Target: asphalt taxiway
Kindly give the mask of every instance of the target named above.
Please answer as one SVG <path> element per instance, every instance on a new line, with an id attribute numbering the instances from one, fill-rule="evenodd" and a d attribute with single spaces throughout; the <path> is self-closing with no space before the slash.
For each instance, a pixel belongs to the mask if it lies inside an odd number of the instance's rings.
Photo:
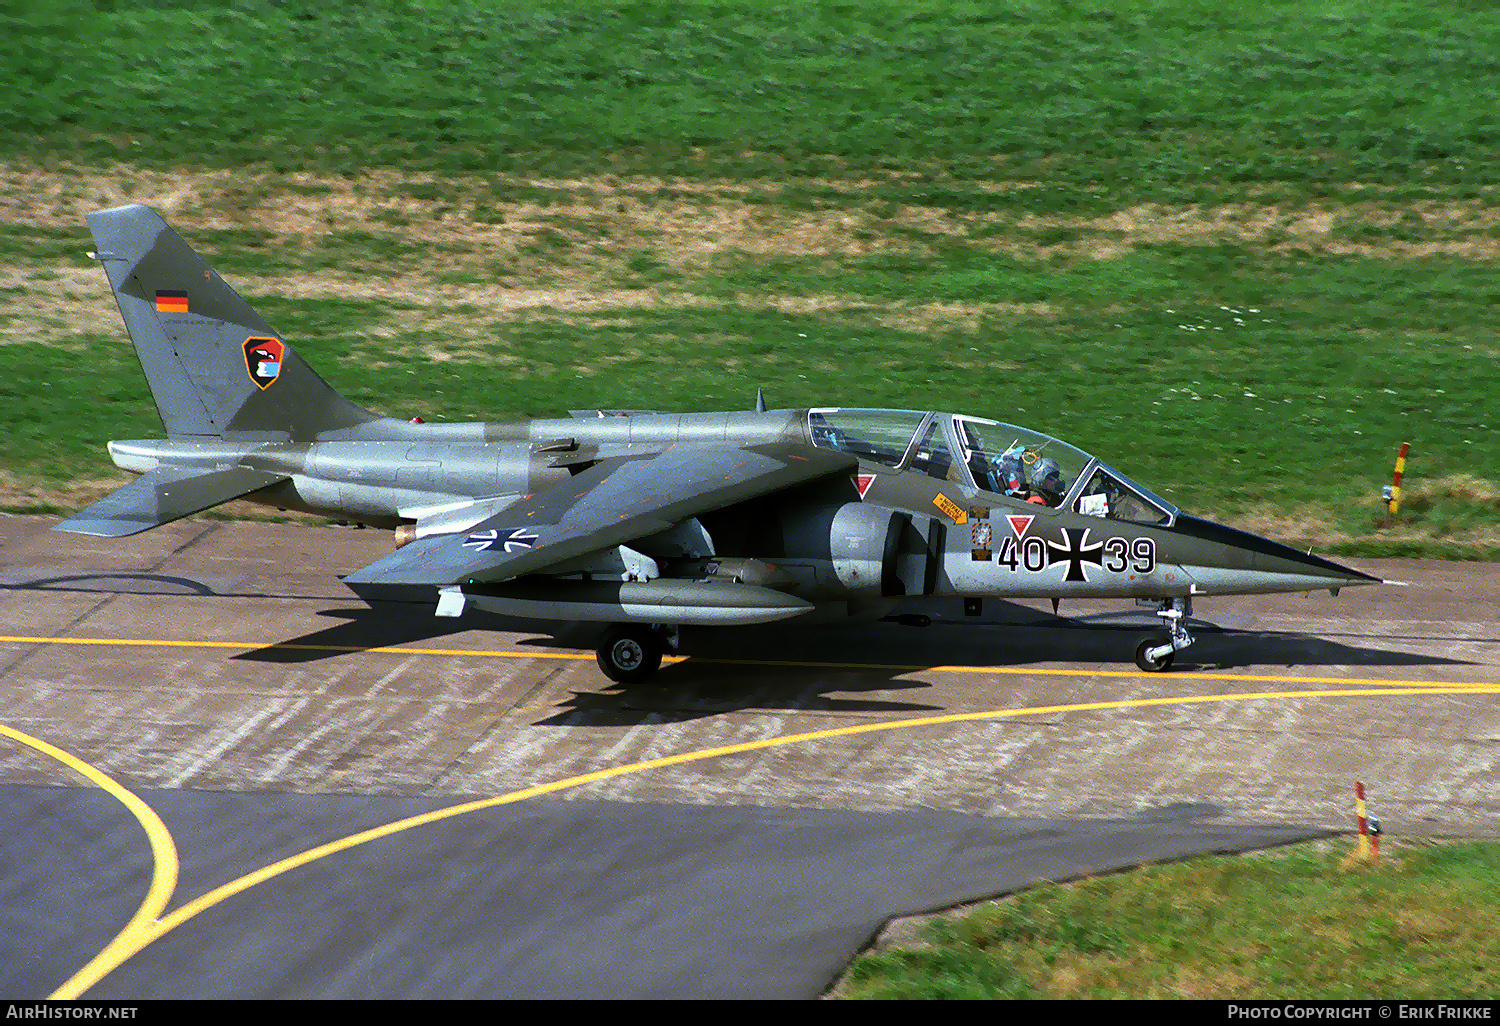
<path id="1" fill-rule="evenodd" d="M 593 664 L 594 625 L 551 626 L 471 618 L 436 620 L 420 605 L 364 606 L 337 579 L 390 551 L 389 537 L 375 532 L 249 522 L 187 521 L 123 540 L 57 535 L 47 517 L 0 518 L 0 727 L 0 783 L 39 794 L 114 780 L 124 791 L 380 797 L 446 808 L 476 797 L 891 815 L 921 810 L 941 815 L 1128 822 L 1179 809 L 1217 825 L 1347 829 L 1353 822 L 1353 782 L 1363 780 L 1387 832 L 1490 835 L 1500 832 L 1495 743 L 1500 727 L 1500 566 L 1351 559 L 1359 569 L 1408 584 L 1305 594 L 1200 600 L 1195 615 L 1196 642 L 1167 674 L 1140 674 L 1130 660 L 1135 642 L 1154 618 L 1122 603 L 1039 605 L 991 602 L 979 621 L 934 604 L 932 627 L 769 628 L 685 632 L 683 656 L 644 686 L 614 687 Z M 148 934 L 176 903 L 166 899 L 132 925 Z M 51 744 L 78 761 L 75 766 L 37 746 Z"/>

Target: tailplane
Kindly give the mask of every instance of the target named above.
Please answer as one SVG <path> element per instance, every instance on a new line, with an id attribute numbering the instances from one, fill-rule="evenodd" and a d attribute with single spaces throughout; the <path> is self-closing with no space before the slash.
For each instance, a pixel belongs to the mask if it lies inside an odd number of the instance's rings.
<path id="1" fill-rule="evenodd" d="M 88 213 L 86 218 L 120 310 L 168 434 L 173 439 L 217 437 L 251 440 L 310 440 L 322 433 L 349 429 L 380 417 L 342 397 L 314 372 L 153 209 L 139 204 Z"/>
<path id="2" fill-rule="evenodd" d="M 55 526 L 54 530 L 105 537 L 122 537 L 145 531 L 270 486 L 286 479 L 288 475 L 237 466 L 210 472 L 192 468 L 158 467 Z"/>

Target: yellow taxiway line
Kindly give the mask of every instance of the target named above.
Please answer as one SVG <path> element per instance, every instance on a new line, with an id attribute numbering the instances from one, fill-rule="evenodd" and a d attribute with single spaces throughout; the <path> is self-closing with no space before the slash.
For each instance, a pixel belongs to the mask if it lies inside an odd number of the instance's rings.
<path id="1" fill-rule="evenodd" d="M 148 837 L 154 860 L 152 881 L 142 905 L 120 933 L 69 981 L 59 991 L 67 989 L 78 979 L 96 980 L 160 935 L 158 916 L 166 906 L 176 888 L 179 866 L 177 850 L 171 834 L 154 810 L 136 795 L 93 766 L 57 747 L 0 723 L 0 735 L 32 748 L 56 760 L 119 800 L 139 822 Z"/>

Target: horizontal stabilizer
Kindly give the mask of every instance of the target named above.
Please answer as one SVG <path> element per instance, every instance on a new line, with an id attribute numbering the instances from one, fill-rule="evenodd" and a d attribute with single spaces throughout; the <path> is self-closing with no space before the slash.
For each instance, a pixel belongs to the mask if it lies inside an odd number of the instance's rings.
<path id="1" fill-rule="evenodd" d="M 288 475 L 240 467 L 204 473 L 194 469 L 158 467 L 55 526 L 53 530 L 107 537 L 122 537 L 142 532 L 240 497 L 287 479 Z"/>

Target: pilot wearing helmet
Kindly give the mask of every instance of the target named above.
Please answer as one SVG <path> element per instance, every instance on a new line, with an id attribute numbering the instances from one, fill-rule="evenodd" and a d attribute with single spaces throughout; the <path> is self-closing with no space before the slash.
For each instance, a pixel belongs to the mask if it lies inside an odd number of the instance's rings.
<path id="1" fill-rule="evenodd" d="M 1032 464 L 1027 466 L 1027 453 L 1023 446 L 1015 445 L 993 460 L 988 471 L 991 489 L 1007 496 L 1036 504 L 1055 506 L 1060 505 L 1067 487 L 1059 463 L 1050 457 L 1036 459 L 1036 454 L 1031 452 Z"/>
<path id="2" fill-rule="evenodd" d="M 1067 485 L 1058 462 L 1050 457 L 1043 457 L 1033 468 L 1032 483 L 1033 497 L 1028 501 L 1037 501 L 1037 496 L 1046 504 L 1053 507 L 1060 505 L 1067 489 Z"/>

